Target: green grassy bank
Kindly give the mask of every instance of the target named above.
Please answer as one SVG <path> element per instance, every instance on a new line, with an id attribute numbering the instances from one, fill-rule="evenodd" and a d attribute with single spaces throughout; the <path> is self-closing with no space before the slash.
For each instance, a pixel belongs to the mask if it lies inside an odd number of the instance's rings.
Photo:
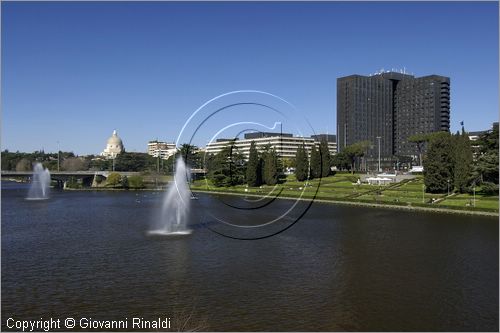
<path id="1" fill-rule="evenodd" d="M 313 180 L 308 183 L 296 181 L 294 176 L 288 176 L 284 182 L 275 186 L 263 186 L 254 188 L 243 185 L 230 187 L 214 187 L 210 181 L 200 180 L 193 182 L 190 188 L 194 191 L 213 192 L 240 195 L 264 195 L 271 192 L 275 195 L 280 192 L 279 198 L 296 198 L 300 197 L 307 199 L 315 197 L 318 201 L 373 206 L 383 206 L 408 209 L 417 209 L 469 213 L 485 213 L 498 215 L 499 207 L 499 197 L 483 195 L 478 187 L 475 196 L 471 194 L 432 194 L 423 192 L 423 180 L 421 176 L 416 178 L 386 185 L 355 184 L 360 175 L 342 174 L 337 174 L 318 180 Z"/>

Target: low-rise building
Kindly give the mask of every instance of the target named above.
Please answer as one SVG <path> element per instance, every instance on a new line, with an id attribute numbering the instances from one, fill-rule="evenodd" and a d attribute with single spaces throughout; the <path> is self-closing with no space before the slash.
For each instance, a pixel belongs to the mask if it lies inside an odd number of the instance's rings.
<path id="1" fill-rule="evenodd" d="M 148 144 L 148 151 L 147 151 L 149 155 L 155 157 L 159 157 L 162 159 L 167 159 L 171 156 L 175 154 L 177 150 L 176 145 L 173 143 L 169 143 L 156 140 L 152 141 L 149 141 Z"/>
<path id="2" fill-rule="evenodd" d="M 313 145 L 319 146 L 319 141 L 322 139 L 321 135 L 313 137 L 295 137 L 291 134 L 287 133 L 270 133 L 258 132 L 245 134 L 244 139 L 219 139 L 206 145 L 205 152 L 208 154 L 217 154 L 230 143 L 234 141 L 234 147 L 248 159 L 251 143 L 254 142 L 257 150 L 262 151 L 268 147 L 272 148 L 276 151 L 277 155 L 283 158 L 295 158 L 297 150 L 303 144 L 307 152 L 309 155 Z M 330 154 L 334 155 L 337 151 L 336 141 L 331 142 L 329 141 L 328 143 Z M 330 136 L 330 140 L 335 138 L 335 136 Z"/>

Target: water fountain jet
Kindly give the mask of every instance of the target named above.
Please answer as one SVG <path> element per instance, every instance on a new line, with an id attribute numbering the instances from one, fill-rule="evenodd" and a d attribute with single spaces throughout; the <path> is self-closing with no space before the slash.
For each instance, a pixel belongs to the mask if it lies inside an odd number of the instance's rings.
<path id="1" fill-rule="evenodd" d="M 44 200 L 49 198 L 50 187 L 50 183 L 51 179 L 49 169 L 44 169 L 41 163 L 35 163 L 34 165 L 31 186 L 29 190 L 27 200 Z"/>
<path id="2" fill-rule="evenodd" d="M 189 174 L 187 170 L 186 165 L 182 157 L 178 157 L 176 164 L 174 177 L 174 181 L 170 186 L 165 194 L 160 217 L 155 229 L 148 232 L 148 235 L 153 236 L 178 236 L 191 234 L 192 230 L 187 228 L 187 222 L 189 211 L 190 201 L 191 195 L 188 184 L 188 180 Z"/>

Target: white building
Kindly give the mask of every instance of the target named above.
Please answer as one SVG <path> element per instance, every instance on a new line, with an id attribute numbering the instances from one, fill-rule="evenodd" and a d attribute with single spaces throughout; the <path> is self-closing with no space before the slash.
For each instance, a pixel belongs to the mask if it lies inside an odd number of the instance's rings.
<path id="1" fill-rule="evenodd" d="M 257 150 L 262 151 L 268 146 L 275 150 L 278 156 L 285 158 L 295 158 L 297 150 L 300 146 L 304 145 L 307 152 L 309 155 L 313 145 L 319 146 L 319 142 L 312 138 L 302 137 L 294 137 L 290 134 L 285 134 L 281 135 L 278 133 L 267 133 L 261 137 L 251 136 L 251 138 L 240 139 L 234 140 L 234 147 L 238 149 L 238 152 L 242 154 L 247 158 L 249 157 L 250 146 L 252 141 L 255 143 Z M 233 140 L 231 139 L 218 139 L 218 141 L 207 144 L 205 150 L 207 154 L 217 154 Z M 330 142 L 328 143 L 330 154 L 332 155 L 336 154 L 337 150 L 336 142 Z"/>
<path id="2" fill-rule="evenodd" d="M 123 142 L 122 141 L 118 135 L 116 130 L 114 130 L 112 136 L 107 140 L 107 144 L 105 149 L 104 150 L 100 155 L 109 159 L 114 159 L 119 154 L 123 152 L 124 150 Z"/>
<path id="3" fill-rule="evenodd" d="M 169 143 L 163 142 L 156 140 L 152 141 L 149 141 L 148 144 L 148 151 L 147 151 L 150 156 L 156 157 L 160 156 L 161 159 L 167 159 L 171 156 L 175 154 L 177 150 L 176 145 L 173 143 Z"/>

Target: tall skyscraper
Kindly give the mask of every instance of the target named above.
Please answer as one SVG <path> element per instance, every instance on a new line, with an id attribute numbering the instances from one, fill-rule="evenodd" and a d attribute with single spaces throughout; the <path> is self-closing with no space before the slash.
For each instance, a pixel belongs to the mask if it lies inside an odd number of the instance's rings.
<path id="1" fill-rule="evenodd" d="M 408 138 L 413 134 L 428 133 L 439 131 L 449 131 L 450 107 L 450 78 L 436 75 L 425 76 L 417 78 L 412 75 L 394 72 L 385 72 L 369 76 L 353 75 L 337 78 L 337 143 L 339 151 L 348 145 L 363 141 L 370 141 L 370 146 L 367 155 L 373 157 L 378 155 L 378 147 L 380 139 L 380 152 L 383 160 L 387 162 L 391 161 L 393 156 L 414 156 L 418 154 L 415 144 L 408 142 Z"/>

